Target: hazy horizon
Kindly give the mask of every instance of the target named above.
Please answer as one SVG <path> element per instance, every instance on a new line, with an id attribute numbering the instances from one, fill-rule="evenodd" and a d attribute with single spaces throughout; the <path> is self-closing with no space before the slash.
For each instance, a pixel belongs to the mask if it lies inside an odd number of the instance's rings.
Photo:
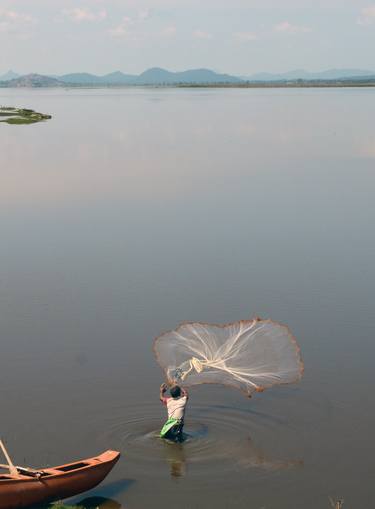
<path id="1" fill-rule="evenodd" d="M 280 73 L 298 69 L 314 72 L 330 69 L 374 69 L 371 47 L 375 46 L 375 3 L 353 0 L 315 0 L 313 7 L 310 0 L 207 0 L 202 7 L 197 0 L 56 0 L 52 2 L 45 0 L 34 0 L 31 5 L 28 0 L 0 0 L 0 44 L 3 50 L 0 55 L 0 76 L 11 69 L 19 73 L 62 74 L 78 72 L 86 72 L 102 75 L 118 70 L 131 74 L 139 74 L 148 68 L 161 67 L 173 71 L 201 68 L 208 68 L 218 72 L 241 76 L 263 72 Z M 341 49 L 345 39 L 345 52 Z"/>

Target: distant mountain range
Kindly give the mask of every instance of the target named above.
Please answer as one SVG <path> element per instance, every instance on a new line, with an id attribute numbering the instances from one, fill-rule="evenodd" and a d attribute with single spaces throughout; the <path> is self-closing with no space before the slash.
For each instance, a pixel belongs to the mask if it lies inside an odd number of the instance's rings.
<path id="1" fill-rule="evenodd" d="M 179 72 L 173 72 L 160 68 L 151 68 L 138 75 L 126 74 L 119 71 L 102 76 L 86 73 L 74 73 L 57 76 L 48 76 L 37 74 L 20 75 L 12 71 L 0 76 L 0 87 L 51 87 L 74 86 L 119 86 L 142 85 L 166 85 L 189 84 L 231 84 L 251 82 L 283 82 L 301 80 L 336 80 L 370 78 L 375 79 L 375 71 L 355 69 L 335 69 L 314 73 L 300 69 L 279 74 L 265 73 L 259 73 L 248 76 L 239 77 L 226 74 L 220 74 L 208 69 L 196 69 Z"/>
<path id="2" fill-rule="evenodd" d="M 60 76 L 45 76 L 37 74 L 31 74 L 24 76 L 17 75 L 10 71 L 5 75 L 0 77 L 0 82 L 3 82 L 3 86 L 11 87 L 34 86 L 57 86 L 80 85 L 94 86 L 103 85 L 169 85 L 185 83 L 200 83 L 204 84 L 215 83 L 234 83 L 243 81 L 240 78 L 226 74 L 220 74 L 208 69 L 197 69 L 180 72 L 172 72 L 159 68 L 153 68 L 147 70 L 139 75 L 125 74 L 119 71 L 102 76 L 86 73 L 77 73 L 67 74 Z"/>
<path id="3" fill-rule="evenodd" d="M 125 74 L 119 71 L 103 76 L 98 76 L 91 74 L 83 73 L 67 74 L 56 78 L 65 83 L 78 84 L 89 84 L 129 85 L 149 85 L 168 84 L 191 83 L 230 83 L 241 82 L 240 78 L 226 74 L 219 74 L 213 71 L 206 69 L 197 69 L 180 72 L 171 72 L 161 68 L 151 68 L 138 75 Z"/>

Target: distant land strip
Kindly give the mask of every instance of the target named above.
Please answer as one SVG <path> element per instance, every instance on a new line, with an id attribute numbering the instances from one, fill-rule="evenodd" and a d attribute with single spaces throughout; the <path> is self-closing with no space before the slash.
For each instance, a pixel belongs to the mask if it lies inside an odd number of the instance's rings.
<path id="1" fill-rule="evenodd" d="M 208 69 L 198 69 L 180 72 L 172 72 L 159 68 L 152 68 L 138 75 L 125 74 L 119 71 L 102 76 L 98 76 L 87 73 L 76 73 L 59 76 L 49 76 L 34 73 L 20 76 L 10 71 L 0 79 L 0 88 L 52 88 L 56 87 L 75 88 L 94 88 L 113 87 L 118 88 L 132 86 L 170 87 L 241 88 L 296 88 L 331 87 L 375 87 L 375 74 L 370 71 L 350 70 L 334 70 L 317 73 L 308 73 L 304 71 L 294 71 L 281 75 L 261 74 L 250 77 L 238 77 L 227 74 L 220 74 Z"/>
<path id="2" fill-rule="evenodd" d="M 178 88 L 255 88 L 253 89 L 260 88 L 338 88 L 369 87 L 375 87 L 375 79 L 371 80 L 310 80 L 312 81 L 305 80 L 265 82 L 255 82 L 231 83 L 227 83 L 195 84 L 191 83 L 179 84 L 173 85 Z"/>

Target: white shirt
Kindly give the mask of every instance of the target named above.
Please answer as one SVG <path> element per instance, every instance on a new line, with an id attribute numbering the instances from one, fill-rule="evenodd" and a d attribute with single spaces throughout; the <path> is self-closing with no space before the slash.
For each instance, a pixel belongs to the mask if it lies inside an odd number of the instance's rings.
<path id="1" fill-rule="evenodd" d="M 186 396 L 182 396 L 182 397 L 175 399 L 171 397 L 170 398 L 166 398 L 166 404 L 168 412 L 168 418 L 172 418 L 180 420 L 184 419 L 186 405 L 187 403 L 187 398 Z"/>

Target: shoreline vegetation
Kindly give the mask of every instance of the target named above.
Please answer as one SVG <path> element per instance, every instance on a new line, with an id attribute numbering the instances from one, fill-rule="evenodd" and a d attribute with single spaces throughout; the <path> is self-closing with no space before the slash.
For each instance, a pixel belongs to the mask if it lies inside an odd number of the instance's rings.
<path id="1" fill-rule="evenodd" d="M 236 88 L 241 89 L 252 88 L 256 89 L 263 88 L 267 88 L 271 89 L 278 88 L 347 88 L 370 87 L 375 87 L 375 80 L 367 81 L 357 81 L 359 80 L 351 81 L 320 81 L 315 80 L 311 81 L 299 80 L 288 82 L 256 82 L 212 84 L 179 84 L 174 86 L 177 88 Z"/>
<path id="2" fill-rule="evenodd" d="M 53 116 L 33 111 L 35 110 L 22 108 L 8 107 L 2 106 L 0 109 L 0 123 L 5 123 L 13 125 L 18 125 L 31 124 L 44 121 L 52 118 Z"/>

